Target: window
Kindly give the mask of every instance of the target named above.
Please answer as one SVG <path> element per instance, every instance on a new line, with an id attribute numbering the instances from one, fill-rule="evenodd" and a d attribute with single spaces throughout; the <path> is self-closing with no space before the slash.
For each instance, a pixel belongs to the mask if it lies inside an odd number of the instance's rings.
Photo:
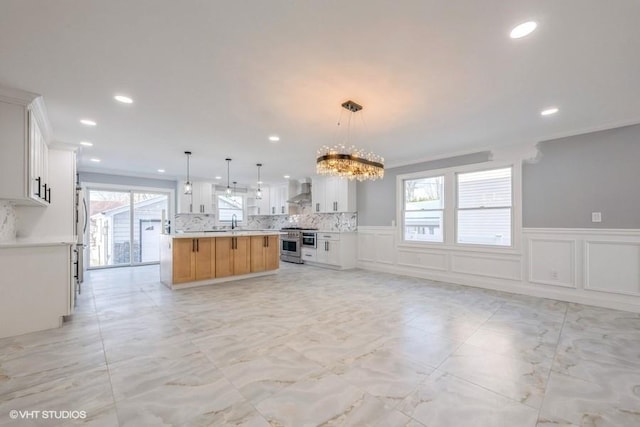
<path id="1" fill-rule="evenodd" d="M 505 249 L 518 250 L 520 246 L 521 212 L 520 178 L 521 174 L 520 164 L 506 161 L 487 164 L 473 164 L 396 176 L 397 199 L 398 241 L 414 247 L 426 246 L 477 251 L 486 250 L 488 245 L 491 249 Z"/>
<path id="2" fill-rule="evenodd" d="M 444 227 L 444 176 L 438 176 L 426 178 L 404 180 L 403 232 L 403 238 L 407 241 L 430 242 L 444 242 L 444 237 L 443 233 Z"/>
<path id="3" fill-rule="evenodd" d="M 505 246 L 511 246 L 512 238 L 512 168 L 505 168 L 457 174 L 457 208 L 456 229 L 457 243 Z"/>
<path id="4" fill-rule="evenodd" d="M 240 223 L 244 221 L 244 196 L 236 195 L 229 196 L 225 194 L 225 195 L 217 195 L 217 205 L 219 222 L 231 222 L 231 221 L 235 213 L 237 222 Z"/>

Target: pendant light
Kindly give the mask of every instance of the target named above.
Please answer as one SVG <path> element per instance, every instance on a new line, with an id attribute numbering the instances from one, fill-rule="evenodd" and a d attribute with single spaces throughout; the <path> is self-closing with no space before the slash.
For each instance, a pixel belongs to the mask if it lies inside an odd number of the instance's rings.
<path id="1" fill-rule="evenodd" d="M 185 151 L 184 153 L 187 157 L 187 179 L 185 183 L 184 184 L 184 194 L 187 195 L 191 195 L 192 193 L 192 184 L 190 181 L 190 157 L 192 153 L 191 151 Z"/>
<path id="2" fill-rule="evenodd" d="M 227 182 L 226 195 L 229 196 L 231 195 L 232 191 L 230 187 L 230 161 L 233 159 L 229 158 L 226 158 L 227 166 Z"/>
<path id="3" fill-rule="evenodd" d="M 235 181 L 233 181 L 233 195 L 235 198 L 236 194 L 236 188 L 237 182 Z"/>
<path id="4" fill-rule="evenodd" d="M 261 185 L 260 173 L 260 169 L 262 166 L 262 164 L 260 163 L 256 164 L 256 165 L 258 169 L 258 181 L 257 179 L 258 189 L 257 187 L 255 198 L 258 200 L 262 199 L 262 194 L 260 185 Z"/>

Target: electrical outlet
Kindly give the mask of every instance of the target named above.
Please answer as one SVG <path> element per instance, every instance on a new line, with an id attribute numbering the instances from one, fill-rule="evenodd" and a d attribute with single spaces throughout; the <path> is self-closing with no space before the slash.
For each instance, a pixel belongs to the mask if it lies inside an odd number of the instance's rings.
<path id="1" fill-rule="evenodd" d="M 602 222 L 602 216 L 601 212 L 592 212 L 592 221 L 593 223 L 597 223 Z"/>

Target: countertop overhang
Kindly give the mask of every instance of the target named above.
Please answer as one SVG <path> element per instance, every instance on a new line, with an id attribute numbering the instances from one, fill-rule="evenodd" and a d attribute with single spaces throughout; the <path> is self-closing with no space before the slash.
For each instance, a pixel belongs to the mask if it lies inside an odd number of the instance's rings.
<path id="1" fill-rule="evenodd" d="M 231 230 L 224 230 L 222 231 L 198 232 L 191 232 L 163 235 L 172 238 L 199 238 L 222 237 L 256 236 L 273 235 L 280 235 L 284 233 L 279 230 Z"/>

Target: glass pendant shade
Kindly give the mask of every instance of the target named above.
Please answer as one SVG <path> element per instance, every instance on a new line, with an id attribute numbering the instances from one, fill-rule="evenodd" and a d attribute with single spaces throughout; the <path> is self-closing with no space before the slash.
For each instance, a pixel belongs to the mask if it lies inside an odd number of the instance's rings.
<path id="1" fill-rule="evenodd" d="M 262 192 L 260 186 L 261 182 L 260 175 L 260 169 L 262 165 L 261 163 L 256 164 L 256 165 L 258 169 L 258 179 L 257 181 L 258 187 L 255 194 L 256 199 L 258 200 L 262 199 Z"/>
<path id="2" fill-rule="evenodd" d="M 230 161 L 233 159 L 229 158 L 224 159 L 227 163 L 227 187 L 225 191 L 226 195 L 229 196 L 232 194 L 232 191 L 230 187 Z"/>
<path id="3" fill-rule="evenodd" d="M 185 195 L 191 195 L 193 190 L 191 181 L 190 180 L 190 157 L 192 153 L 191 151 L 185 151 L 184 153 L 187 157 L 187 177 L 183 190 Z"/>

